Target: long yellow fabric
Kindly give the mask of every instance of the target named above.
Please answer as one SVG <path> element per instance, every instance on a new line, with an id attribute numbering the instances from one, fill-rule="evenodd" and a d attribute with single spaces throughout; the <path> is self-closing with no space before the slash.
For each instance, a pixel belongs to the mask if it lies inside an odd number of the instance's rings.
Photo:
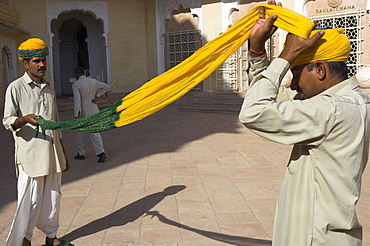
<path id="1" fill-rule="evenodd" d="M 52 122 L 39 118 L 38 121 L 42 129 L 66 130 L 66 129 L 90 132 L 95 132 L 104 131 L 129 124 L 142 119 L 158 111 L 181 97 L 206 78 L 214 71 L 248 39 L 252 28 L 255 24 L 259 17 L 259 7 L 265 7 L 266 18 L 276 13 L 278 17 L 274 24 L 277 27 L 303 38 L 309 38 L 315 25 L 311 20 L 289 9 L 274 5 L 260 4 L 252 9 L 249 13 L 225 32 L 199 49 L 191 56 L 175 67 L 147 82 L 142 86 L 114 104 L 98 113 L 88 117 L 64 122 Z M 304 56 L 296 58 L 298 63 L 302 62 L 307 63 L 311 62 L 315 59 L 320 59 L 326 61 L 330 61 L 347 56 L 348 50 L 348 39 L 342 34 L 343 30 L 339 29 L 337 30 L 325 30 L 326 36 L 318 43 L 318 47 L 311 49 L 308 53 L 307 57 Z M 341 37 L 340 41 L 338 43 L 337 37 Z M 339 49 L 343 53 L 337 52 Z"/>
<path id="2" fill-rule="evenodd" d="M 122 104 L 117 108 L 117 112 L 121 112 L 120 117 L 114 124 L 118 127 L 123 126 L 143 118 L 154 113 L 183 96 L 186 93 L 207 77 L 214 71 L 248 39 L 251 30 L 259 17 L 259 6 L 265 7 L 266 18 L 273 14 L 277 14 L 278 18 L 274 25 L 296 35 L 304 38 L 308 38 L 314 26 L 313 22 L 305 17 L 289 9 L 279 6 L 264 4 L 260 4 L 252 9 L 249 13 L 220 36 L 209 42 L 180 64 L 164 73 L 154 78 L 122 99 Z"/>

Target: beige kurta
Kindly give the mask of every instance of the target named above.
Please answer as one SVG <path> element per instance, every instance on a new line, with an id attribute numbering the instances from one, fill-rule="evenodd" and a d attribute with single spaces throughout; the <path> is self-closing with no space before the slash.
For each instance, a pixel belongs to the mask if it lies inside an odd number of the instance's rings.
<path id="1" fill-rule="evenodd" d="M 341 245 L 352 246 L 361 245 L 362 237 L 362 228 L 357 219 L 355 206 L 360 195 L 362 174 L 368 159 L 370 116 L 369 98 L 359 86 L 358 81 L 353 77 L 334 86 L 311 99 L 303 100 L 292 100 L 276 102 L 278 90 L 282 79 L 289 68 L 289 63 L 279 58 L 274 59 L 268 68 L 266 56 L 251 58 L 251 79 L 253 79 L 244 101 L 239 118 L 247 127 L 257 134 L 267 139 L 281 143 L 294 145 L 289 163 L 282 183 L 277 205 L 273 237 L 273 245 L 280 246 L 327 245 Z"/>
<path id="2" fill-rule="evenodd" d="M 6 91 L 4 113 L 3 123 L 6 129 L 12 131 L 15 141 L 15 158 L 17 174 L 18 174 L 18 169 L 17 165 L 22 165 L 24 172 L 31 177 L 38 177 L 47 175 L 53 173 L 62 172 L 66 167 L 66 160 L 60 140 L 62 136 L 60 131 L 46 130 L 46 137 L 40 132 L 36 138 L 36 127 L 30 124 L 28 124 L 16 130 L 13 129 L 12 125 L 17 118 L 30 114 L 40 115 L 47 120 L 59 121 L 54 89 L 47 82 L 41 83 L 41 87 L 37 86 L 26 73 L 23 76 L 10 83 Z"/>

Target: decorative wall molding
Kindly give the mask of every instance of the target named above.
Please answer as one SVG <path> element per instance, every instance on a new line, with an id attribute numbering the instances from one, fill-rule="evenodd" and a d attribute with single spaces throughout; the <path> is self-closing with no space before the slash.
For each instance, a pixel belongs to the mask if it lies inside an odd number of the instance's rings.
<path id="1" fill-rule="evenodd" d="M 197 15 L 200 19 L 199 28 L 202 29 L 202 13 L 201 9 L 202 5 L 202 0 L 156 0 L 156 10 L 157 8 L 156 17 L 157 40 L 158 68 L 158 74 L 163 73 L 165 69 L 164 66 L 164 42 L 165 26 L 166 20 L 171 19 L 172 10 L 179 9 L 180 5 L 184 8 L 189 8 L 191 11 L 191 13 Z"/>
<path id="2" fill-rule="evenodd" d="M 161 28 L 161 30 L 157 30 L 164 34 L 164 28 L 165 20 L 167 19 L 171 19 L 171 14 L 174 9 L 179 9 L 180 5 L 184 8 L 190 8 L 192 13 L 195 14 L 194 9 L 196 9 L 201 8 L 202 4 L 202 0 L 190 0 L 192 1 L 186 0 L 157 0 L 157 21 L 159 21 Z"/>
<path id="3" fill-rule="evenodd" d="M 96 19 L 100 19 L 103 23 L 104 33 L 109 33 L 108 18 L 108 9 L 107 2 L 99 1 L 47 1 L 47 20 L 49 24 L 50 24 L 53 19 L 57 19 L 60 14 L 64 12 L 77 11 L 81 11 L 85 13 L 89 13 L 93 15 Z M 51 25 L 48 26 L 48 31 L 50 32 Z"/>
<path id="4" fill-rule="evenodd" d="M 111 85 L 110 56 L 110 49 L 108 39 L 109 26 L 108 9 L 108 5 L 107 1 L 46 1 L 47 7 L 47 28 L 49 35 L 49 40 L 50 46 L 49 53 L 50 59 L 52 62 L 53 58 L 52 48 L 54 35 L 51 30 L 51 23 L 54 19 L 58 19 L 59 15 L 63 13 L 67 13 L 73 11 L 80 11 L 84 13 L 88 13 L 95 17 L 96 19 L 101 21 L 103 25 L 103 32 L 102 37 L 104 37 L 106 58 L 107 62 L 106 66 L 107 74 L 107 83 Z M 53 84 L 54 79 L 54 75 L 53 66 L 52 63 L 49 69 L 50 73 L 50 80 Z"/>

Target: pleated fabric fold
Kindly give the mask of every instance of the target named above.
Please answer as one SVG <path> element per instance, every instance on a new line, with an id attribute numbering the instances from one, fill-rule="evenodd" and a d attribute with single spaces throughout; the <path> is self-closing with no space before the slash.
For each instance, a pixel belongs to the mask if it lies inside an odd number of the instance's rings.
<path id="1" fill-rule="evenodd" d="M 176 66 L 152 79 L 114 104 L 96 114 L 85 118 L 62 122 L 57 122 L 47 121 L 41 118 L 37 120 L 43 130 L 49 129 L 58 130 L 73 130 L 89 132 L 100 132 L 127 125 L 142 119 L 156 112 L 180 98 L 211 74 L 234 53 L 240 48 L 243 43 L 247 41 L 251 30 L 259 17 L 259 7 L 265 7 L 266 19 L 273 14 L 277 14 L 278 18 L 274 24 L 277 27 L 304 38 L 308 38 L 315 25 L 313 21 L 289 9 L 279 6 L 264 4 L 259 4 L 221 35 L 206 44 L 195 52 L 188 58 Z"/>

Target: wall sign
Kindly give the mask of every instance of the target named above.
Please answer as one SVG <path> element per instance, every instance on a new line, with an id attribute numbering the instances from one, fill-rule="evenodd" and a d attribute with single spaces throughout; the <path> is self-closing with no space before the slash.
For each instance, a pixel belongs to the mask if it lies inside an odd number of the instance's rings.
<path id="1" fill-rule="evenodd" d="M 325 14 L 335 12 L 347 11 L 351 10 L 355 10 L 355 6 L 353 5 L 350 5 L 346 6 L 340 6 L 328 8 L 316 9 L 316 14 Z"/>

